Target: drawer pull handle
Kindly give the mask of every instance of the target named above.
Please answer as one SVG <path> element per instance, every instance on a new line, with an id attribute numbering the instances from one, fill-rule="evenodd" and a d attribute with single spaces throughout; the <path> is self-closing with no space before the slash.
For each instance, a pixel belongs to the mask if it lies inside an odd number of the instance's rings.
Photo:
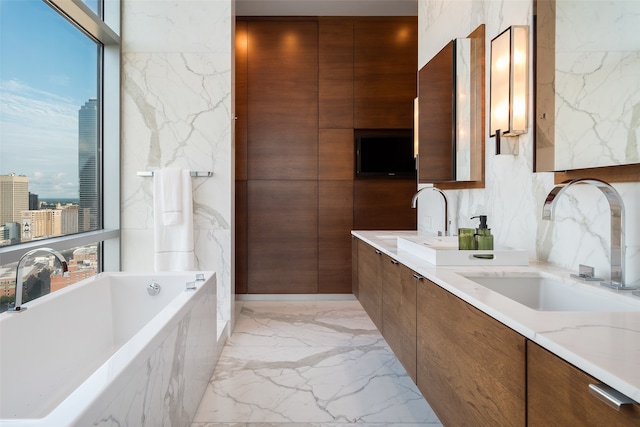
<path id="1" fill-rule="evenodd" d="M 381 253 L 381 251 L 376 249 L 375 252 L 376 254 L 380 255 Z"/>
<path id="2" fill-rule="evenodd" d="M 396 259 L 391 259 L 391 263 L 395 265 L 399 264 L 399 261 L 395 260 Z"/>
<path id="3" fill-rule="evenodd" d="M 636 402 L 618 391 L 606 385 L 602 384 L 589 384 L 589 390 L 593 395 L 597 397 L 605 403 L 615 409 L 619 411 L 622 405 L 631 404 L 635 404 Z"/>
<path id="4" fill-rule="evenodd" d="M 414 278 L 418 280 L 423 280 L 424 278 L 424 276 L 422 276 L 416 273 L 416 274 L 413 275 Z"/>

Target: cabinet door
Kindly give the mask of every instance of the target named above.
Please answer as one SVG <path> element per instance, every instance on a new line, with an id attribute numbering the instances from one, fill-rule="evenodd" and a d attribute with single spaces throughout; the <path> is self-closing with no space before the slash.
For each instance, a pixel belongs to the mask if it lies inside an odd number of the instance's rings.
<path id="1" fill-rule="evenodd" d="M 417 385 L 444 425 L 457 426 L 503 426 L 508 427 L 525 426 L 525 338 L 437 285 L 425 279 L 418 286 L 417 299 L 419 303 L 417 309 Z"/>
<path id="2" fill-rule="evenodd" d="M 318 234 L 319 255 L 318 264 L 319 269 L 318 276 L 318 293 L 348 293 L 352 291 L 351 274 L 351 248 L 350 231 L 353 227 L 353 188 L 352 181 L 319 181 L 319 201 Z"/>
<path id="3" fill-rule="evenodd" d="M 271 21 L 248 21 L 248 43 L 247 88 L 248 106 L 248 179 L 271 179 L 310 180 L 317 179 L 318 157 L 318 22 L 304 21 L 275 20 Z"/>
<path id="4" fill-rule="evenodd" d="M 235 64 L 235 170 L 235 174 L 236 180 L 247 180 L 247 120 L 248 114 L 247 83 L 248 42 L 248 26 L 246 21 L 239 21 L 236 23 Z"/>
<path id="5" fill-rule="evenodd" d="M 528 426 L 591 426 L 595 427 L 636 426 L 640 425 L 640 405 L 624 405 L 619 412 L 607 405 L 589 392 L 588 385 L 600 382 L 558 357 L 532 342 L 527 342 L 527 368 Z"/>
<path id="6" fill-rule="evenodd" d="M 359 179 L 354 181 L 354 229 L 361 230 L 416 230 L 417 226 L 416 209 L 411 209 L 411 199 L 416 190 L 416 180 L 404 179 L 387 180 L 381 179 Z"/>
<path id="7" fill-rule="evenodd" d="M 351 267 L 352 271 L 351 275 L 352 279 L 352 291 L 356 298 L 359 298 L 358 280 L 358 266 L 359 262 L 358 249 L 358 243 L 360 240 L 353 236 L 351 237 L 352 257 L 352 265 Z"/>
<path id="8" fill-rule="evenodd" d="M 416 382 L 416 284 L 420 276 L 405 266 L 387 256 L 383 261 L 383 278 L 382 282 L 383 296 L 383 336 L 411 378 Z"/>
<path id="9" fill-rule="evenodd" d="M 353 53 L 353 17 L 319 17 L 319 125 L 321 129 L 353 129 L 353 84 L 354 80 Z"/>
<path id="10" fill-rule="evenodd" d="M 318 293 L 318 186 L 316 181 L 269 181 L 253 180 L 248 182 L 247 196 L 248 202 L 247 222 L 248 226 L 247 239 L 248 293 Z"/>
<path id="11" fill-rule="evenodd" d="M 417 45 L 417 18 L 413 17 L 401 18 L 356 18 L 354 24 L 354 129 L 401 128 L 409 129 L 413 127 L 413 103 L 416 96 Z"/>
<path id="12" fill-rule="evenodd" d="M 381 276 L 381 265 L 382 253 L 376 249 L 359 239 L 358 244 L 358 297 L 361 304 L 379 331 L 382 331 L 382 299 Z"/>

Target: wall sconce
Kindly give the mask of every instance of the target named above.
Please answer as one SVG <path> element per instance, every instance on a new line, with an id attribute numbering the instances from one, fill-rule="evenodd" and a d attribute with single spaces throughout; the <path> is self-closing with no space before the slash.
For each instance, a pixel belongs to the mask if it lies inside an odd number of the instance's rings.
<path id="1" fill-rule="evenodd" d="M 528 26 L 511 26 L 491 41 L 490 97 L 490 136 L 496 136 L 496 154 L 502 154 L 501 141 L 502 136 L 511 137 L 526 133 L 527 127 L 527 119 L 528 63 Z M 516 139 L 509 149 L 512 155 L 518 155 L 518 143 Z"/>
<path id="2" fill-rule="evenodd" d="M 414 158 L 417 158 L 419 153 L 419 137 L 418 133 L 419 125 L 419 99 L 417 96 L 414 100 Z"/>

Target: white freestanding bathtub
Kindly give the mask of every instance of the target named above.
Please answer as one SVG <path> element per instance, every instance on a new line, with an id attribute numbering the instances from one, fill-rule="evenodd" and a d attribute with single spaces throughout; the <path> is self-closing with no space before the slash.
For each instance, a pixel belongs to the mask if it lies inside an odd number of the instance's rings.
<path id="1" fill-rule="evenodd" d="M 178 272 L 153 274 L 103 273 L 28 303 L 23 313 L 0 313 L 0 425 L 5 426 L 167 426 L 186 426 L 191 423 L 216 363 L 218 354 L 216 319 L 216 275 L 212 272 Z M 147 288 L 152 281 L 160 285 L 161 291 L 155 296 L 148 295 Z M 186 290 L 186 282 L 195 282 L 197 273 L 204 274 L 204 280 L 196 281 L 196 290 Z"/>

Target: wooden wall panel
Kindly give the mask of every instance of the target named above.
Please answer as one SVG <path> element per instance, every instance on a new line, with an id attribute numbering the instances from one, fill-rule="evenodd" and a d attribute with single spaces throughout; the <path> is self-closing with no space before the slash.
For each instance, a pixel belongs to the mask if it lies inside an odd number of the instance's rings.
<path id="1" fill-rule="evenodd" d="M 236 22 L 235 65 L 235 143 L 236 149 L 235 154 L 236 158 L 235 179 L 240 180 L 247 180 L 247 125 L 248 111 L 247 88 L 247 64 L 248 60 L 247 43 L 248 38 L 247 29 L 247 22 L 243 21 Z"/>
<path id="2" fill-rule="evenodd" d="M 394 180 L 362 179 L 354 181 L 354 229 L 361 230 L 417 230 L 417 220 L 416 209 L 411 208 L 412 197 L 416 190 L 416 181 L 400 179 Z"/>
<path id="3" fill-rule="evenodd" d="M 321 17 L 319 23 L 319 128 L 353 129 L 353 18 L 333 17 Z"/>
<path id="4" fill-rule="evenodd" d="M 318 293 L 351 293 L 351 276 L 352 272 L 351 257 L 352 253 L 350 232 L 353 228 L 353 181 L 319 181 L 319 220 L 318 224 L 319 236 L 319 280 Z"/>
<path id="5" fill-rule="evenodd" d="M 318 23 L 314 21 L 283 21 L 248 21 L 249 36 L 248 45 L 248 101 L 251 110 L 248 119 L 248 179 L 317 179 L 318 121 Z"/>
<path id="6" fill-rule="evenodd" d="M 267 180 L 249 180 L 248 185 L 248 293 L 317 293 L 318 289 L 318 181 Z"/>
<path id="7" fill-rule="evenodd" d="M 354 165 L 355 161 L 354 154 L 355 150 L 354 145 L 354 134 L 353 129 L 321 129 L 319 132 L 319 179 L 324 180 L 352 180 L 354 177 Z"/>
<path id="8" fill-rule="evenodd" d="M 355 18 L 354 23 L 354 125 L 355 129 L 380 128 L 413 128 L 413 101 L 417 95 L 416 80 L 418 46 L 417 41 L 417 17 L 406 17 L 404 18 Z"/>
<path id="9" fill-rule="evenodd" d="M 234 229 L 235 235 L 235 291 L 238 294 L 247 293 L 247 181 L 241 180 L 235 180 L 235 225 Z"/>

